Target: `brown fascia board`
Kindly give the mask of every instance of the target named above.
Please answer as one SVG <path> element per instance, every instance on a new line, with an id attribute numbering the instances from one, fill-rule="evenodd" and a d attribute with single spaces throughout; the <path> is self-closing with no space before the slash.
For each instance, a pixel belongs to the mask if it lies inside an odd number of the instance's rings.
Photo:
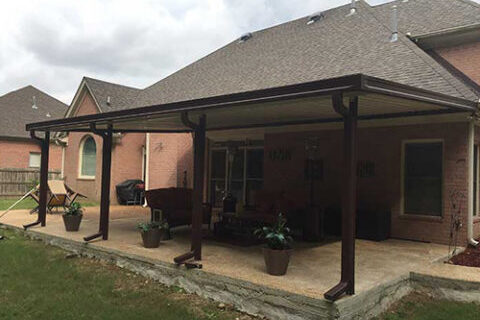
<path id="1" fill-rule="evenodd" d="M 480 38 L 480 23 L 451 28 L 438 31 L 430 33 L 415 35 L 409 35 L 409 37 L 423 49 L 428 50 L 439 48 L 450 47 L 464 44 L 474 42 L 478 42 Z"/>
<path id="2" fill-rule="evenodd" d="M 0 136 L 0 140 L 7 141 L 24 142 L 29 142 L 36 141 L 31 138 L 27 137 L 23 137 L 7 136 Z"/>
<path id="3" fill-rule="evenodd" d="M 440 93 L 434 92 L 428 90 L 416 88 L 382 79 L 368 76 L 365 76 L 362 85 L 362 89 L 367 92 L 376 93 L 419 101 L 441 105 L 449 107 L 458 111 L 475 111 L 477 108 L 478 102 L 456 97 L 454 97 Z"/>
<path id="4" fill-rule="evenodd" d="M 476 110 L 477 103 L 472 101 L 416 88 L 361 74 L 354 74 L 340 77 L 292 85 L 231 94 L 211 97 L 136 108 L 71 118 L 32 123 L 26 125 L 26 130 L 53 131 L 72 131 L 88 129 L 90 123 L 106 124 L 111 121 L 166 114 L 203 110 L 207 110 L 226 107 L 268 102 L 283 101 L 301 98 L 339 94 L 358 93 L 362 91 L 382 94 L 438 104 L 449 107 L 457 111 L 470 112 Z"/>
<path id="5" fill-rule="evenodd" d="M 32 137 L 23 137 L 5 136 L 0 136 L 0 140 L 6 141 L 19 142 L 35 142 L 36 144 L 36 140 L 31 138 Z M 50 141 L 53 142 L 54 142 L 59 139 L 51 138 Z M 63 142 L 59 142 L 59 145 L 63 145 L 64 144 Z"/>

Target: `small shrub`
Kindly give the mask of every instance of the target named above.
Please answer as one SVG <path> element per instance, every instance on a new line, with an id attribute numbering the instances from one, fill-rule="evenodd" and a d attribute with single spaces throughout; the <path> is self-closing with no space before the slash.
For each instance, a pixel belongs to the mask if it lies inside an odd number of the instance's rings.
<path id="1" fill-rule="evenodd" d="M 143 232 L 147 232 L 153 229 L 162 229 L 160 230 L 168 229 L 168 224 L 166 221 L 159 223 L 161 222 L 157 222 L 153 221 L 155 222 L 142 222 L 137 224 L 137 229 L 139 229 L 143 234 Z"/>
<path id="2" fill-rule="evenodd" d="M 290 229 L 286 225 L 286 220 L 281 213 L 280 213 L 276 222 L 273 226 L 265 226 L 254 231 L 254 234 L 259 238 L 266 241 L 269 248 L 273 250 L 286 250 L 291 248 L 291 243 L 293 239 L 290 234 L 291 233 Z"/>
<path id="3" fill-rule="evenodd" d="M 80 203 L 76 202 L 73 202 L 66 210 L 64 214 L 68 216 L 78 216 L 83 214 L 83 209 Z"/>

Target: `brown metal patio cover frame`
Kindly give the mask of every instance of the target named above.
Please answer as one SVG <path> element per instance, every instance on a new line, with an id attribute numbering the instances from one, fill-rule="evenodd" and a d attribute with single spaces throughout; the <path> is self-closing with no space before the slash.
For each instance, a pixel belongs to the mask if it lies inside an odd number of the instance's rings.
<path id="1" fill-rule="evenodd" d="M 357 153 L 356 141 L 357 121 L 455 113 L 474 114 L 477 109 L 477 102 L 420 89 L 389 81 L 360 74 L 355 74 L 336 78 L 273 88 L 163 104 L 98 114 L 28 124 L 26 128 L 40 143 L 42 147 L 40 193 L 40 205 L 37 222 L 24 226 L 27 228 L 38 224 L 45 225 L 48 163 L 48 149 L 50 132 L 92 132 L 103 137 L 102 178 L 102 186 L 99 233 L 84 238 L 86 242 L 99 237 L 108 240 L 109 201 L 112 136 L 115 132 L 137 132 L 170 133 L 194 132 L 194 181 L 191 250 L 175 259 L 175 263 L 184 263 L 190 259 L 201 260 L 201 225 L 204 177 L 205 145 L 206 131 L 214 131 L 275 127 L 335 122 L 344 122 L 344 193 L 342 197 L 342 254 L 341 277 L 339 284 L 326 293 L 325 297 L 330 300 L 335 300 L 344 294 L 354 294 L 356 188 L 356 176 L 355 172 Z M 307 111 L 301 119 L 293 115 L 302 113 L 302 105 L 307 110 L 307 102 L 313 115 L 309 117 Z M 315 102 L 325 110 L 333 110 L 330 116 L 327 111 L 315 115 Z M 283 119 L 275 114 L 276 110 L 286 112 Z M 39 131 L 45 132 L 44 138 L 38 138 L 35 133 Z M 250 108 L 258 108 L 258 112 L 250 112 Z M 247 121 L 248 117 L 258 117 L 253 121 Z"/>

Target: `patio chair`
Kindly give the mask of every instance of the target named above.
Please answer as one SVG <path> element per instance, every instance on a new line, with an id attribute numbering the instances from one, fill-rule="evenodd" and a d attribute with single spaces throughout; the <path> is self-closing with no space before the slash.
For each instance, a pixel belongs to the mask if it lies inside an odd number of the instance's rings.
<path id="1" fill-rule="evenodd" d="M 87 198 L 85 196 L 79 193 L 74 191 L 65 184 L 63 180 L 49 180 L 48 183 L 47 210 L 50 214 L 54 208 L 62 208 L 65 210 L 79 197 Z M 37 186 L 35 191 L 30 193 L 30 197 L 37 203 L 37 206 L 29 212 L 32 213 L 37 212 L 38 210 L 40 200 L 39 197 L 39 186 Z"/>
<path id="2" fill-rule="evenodd" d="M 80 193 L 75 191 L 68 186 L 69 185 L 64 184 L 65 187 L 67 191 L 68 200 L 67 203 L 67 207 L 68 207 L 74 202 L 75 202 L 78 197 L 83 198 L 87 198 L 86 196 Z"/>
<path id="3" fill-rule="evenodd" d="M 63 181 L 61 180 L 49 180 L 48 183 L 49 195 L 47 203 L 47 207 L 50 213 L 54 207 L 58 210 L 59 207 L 62 207 L 65 211 L 68 198 L 67 190 Z"/>

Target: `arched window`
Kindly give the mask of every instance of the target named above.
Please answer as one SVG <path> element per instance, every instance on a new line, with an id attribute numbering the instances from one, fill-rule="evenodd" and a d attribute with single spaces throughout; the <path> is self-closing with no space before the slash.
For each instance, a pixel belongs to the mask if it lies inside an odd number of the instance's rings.
<path id="1" fill-rule="evenodd" d="M 92 136 L 87 136 L 82 142 L 80 148 L 80 177 L 95 177 L 96 169 L 96 146 L 95 141 Z"/>

